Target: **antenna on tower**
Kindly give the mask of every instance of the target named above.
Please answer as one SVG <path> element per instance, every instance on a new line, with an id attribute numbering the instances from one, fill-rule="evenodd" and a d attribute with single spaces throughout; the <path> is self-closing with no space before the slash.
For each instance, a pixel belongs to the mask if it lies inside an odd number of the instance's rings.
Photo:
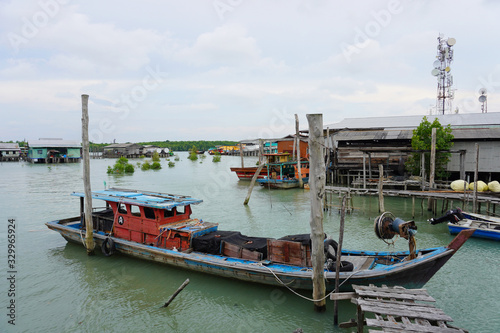
<path id="1" fill-rule="evenodd" d="M 481 104 L 481 112 L 483 113 L 487 113 L 487 91 L 485 88 L 481 88 L 479 91 L 480 97 L 479 95 L 478 101 L 483 104 Z"/>
<path id="2" fill-rule="evenodd" d="M 436 60 L 434 61 L 431 73 L 433 76 L 437 77 L 438 86 L 437 87 L 437 93 L 436 114 L 444 114 L 448 110 L 451 114 L 452 106 L 452 101 L 454 97 L 454 91 L 452 88 L 453 82 L 453 78 L 450 73 L 451 69 L 450 65 L 453 60 L 453 47 L 456 43 L 455 38 L 451 38 L 445 39 L 443 35 L 439 34 Z"/>

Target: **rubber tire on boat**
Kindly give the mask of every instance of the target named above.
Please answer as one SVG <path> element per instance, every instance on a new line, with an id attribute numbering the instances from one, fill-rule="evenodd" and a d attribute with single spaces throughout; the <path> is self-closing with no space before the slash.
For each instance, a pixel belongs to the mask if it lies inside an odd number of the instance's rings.
<path id="1" fill-rule="evenodd" d="M 346 261 L 341 261 L 341 266 L 339 272 L 348 272 L 353 271 L 354 267 L 353 263 Z M 335 272 L 336 270 L 336 262 L 334 261 L 326 268 L 331 272 Z"/>
<path id="2" fill-rule="evenodd" d="M 114 253 L 115 249 L 114 241 L 113 241 L 111 237 L 107 237 L 103 242 L 101 246 L 102 253 L 106 256 L 110 256 Z"/>
<path id="3" fill-rule="evenodd" d="M 338 245 L 336 241 L 332 239 L 326 239 L 324 242 L 324 250 L 326 259 L 330 258 L 331 259 L 335 261 L 336 259 L 336 255 L 338 247 Z M 333 251 L 329 248 L 333 248 Z"/>

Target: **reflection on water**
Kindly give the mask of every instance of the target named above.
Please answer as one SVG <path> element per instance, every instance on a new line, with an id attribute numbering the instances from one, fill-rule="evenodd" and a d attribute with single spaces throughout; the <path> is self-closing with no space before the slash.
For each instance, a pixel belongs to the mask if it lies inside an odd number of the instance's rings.
<path id="1" fill-rule="evenodd" d="M 18 324 L 15 331 L 2 320 L 0 326 L 2 332 L 48 332 L 141 331 L 146 329 L 153 332 L 290 332 L 300 327 L 306 332 L 343 332 L 332 327 L 332 306 L 329 302 L 326 314 L 314 314 L 312 304 L 283 289 L 219 278 L 117 255 L 108 258 L 99 253 L 89 258 L 82 246 L 67 243 L 60 235 L 46 228 L 43 222 L 78 215 L 79 199 L 68 195 L 74 191 L 83 191 L 81 164 L 35 165 L 22 163 L 0 163 L 0 221 L 15 218 L 17 223 L 18 269 Z M 103 185 L 189 195 L 202 199 L 204 203 L 193 207 L 193 217 L 219 223 L 222 230 L 237 230 L 250 236 L 280 237 L 285 235 L 309 232 L 309 191 L 298 189 L 281 191 L 255 187 L 249 205 L 242 205 L 248 191 L 248 182 L 238 181 L 228 168 L 240 164 L 240 157 L 223 156 L 221 163 L 213 163 L 210 157 L 193 162 L 187 159 L 187 153 L 179 153 L 180 159 L 172 169 L 164 158 L 160 171 L 136 171 L 133 175 L 111 176 L 106 174 L 107 166 L 114 164 L 115 160 L 91 160 L 92 190 L 104 189 Z M 500 247 L 498 242 L 471 239 L 426 286 L 441 308 L 455 320 L 455 324 L 473 332 L 500 331 L 500 296 L 497 286 L 500 282 Z M 346 215 L 344 248 L 374 250 L 407 249 L 406 240 L 398 239 L 393 248 L 374 238 L 373 221 L 378 214 L 377 197 L 354 197 L 354 213 Z M 417 202 L 415 221 L 418 227 L 417 247 L 428 247 L 445 245 L 452 241 L 445 224 L 432 226 L 425 221 L 431 216 Z M 385 207 L 396 215 L 406 220 L 411 220 L 412 201 L 399 198 L 386 198 Z M 339 236 L 339 215 L 336 210 L 325 212 L 324 231 L 335 238 Z M 341 301 L 340 320 L 344 322 L 355 315 L 355 305 Z M 187 277 L 191 282 L 166 309 L 161 307 Z M 256 158 L 245 158 L 245 165 L 255 165 Z M 2 290 L 0 299 L 6 305 L 6 294 Z M 5 240 L 7 229 L 1 228 L 0 235 Z M 5 263 L 6 253 L 1 250 L 0 260 Z M 5 280 L 0 285 L 5 291 Z"/>

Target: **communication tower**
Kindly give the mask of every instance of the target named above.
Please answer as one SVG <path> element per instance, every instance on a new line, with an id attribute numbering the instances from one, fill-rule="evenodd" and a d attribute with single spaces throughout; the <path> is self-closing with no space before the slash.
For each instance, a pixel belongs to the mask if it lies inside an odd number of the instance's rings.
<path id="1" fill-rule="evenodd" d="M 480 96 L 479 97 L 478 99 L 481 104 L 481 109 L 482 113 L 487 113 L 487 91 L 485 88 L 481 88 L 479 91 Z"/>
<path id="2" fill-rule="evenodd" d="M 450 65 L 453 60 L 453 46 L 457 41 L 453 38 L 446 39 L 440 34 L 438 38 L 437 55 L 433 64 L 434 68 L 431 72 L 432 75 L 436 77 L 438 82 L 437 91 L 436 114 L 445 114 L 448 110 L 448 113 L 452 113 L 452 101 L 454 97 L 454 92 L 452 88 L 453 82 L 453 78 L 450 72 L 451 70 Z"/>

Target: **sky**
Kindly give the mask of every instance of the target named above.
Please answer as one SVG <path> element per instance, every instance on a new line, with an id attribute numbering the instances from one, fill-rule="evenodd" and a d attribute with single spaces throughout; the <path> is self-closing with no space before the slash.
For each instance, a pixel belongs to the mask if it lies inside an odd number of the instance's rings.
<path id="1" fill-rule="evenodd" d="M 438 37 L 455 38 L 454 60 L 450 67 L 455 89 L 453 109 L 461 113 L 480 113 L 479 89 L 487 88 L 488 112 L 497 112 L 500 93 L 500 1 L 379 0 L 365 1 L 308 0 L 185 0 L 104 1 L 48 0 L 0 0 L 0 141 L 51 138 L 81 140 L 82 94 L 89 95 L 89 138 L 95 143 L 194 140 L 239 140 L 281 137 L 295 132 L 295 113 L 299 118 L 301 130 L 308 128 L 306 114 L 322 113 L 324 125 L 338 122 L 345 118 L 416 115 L 428 115 L 436 106 L 437 80 L 431 73 L 437 53 Z"/>

